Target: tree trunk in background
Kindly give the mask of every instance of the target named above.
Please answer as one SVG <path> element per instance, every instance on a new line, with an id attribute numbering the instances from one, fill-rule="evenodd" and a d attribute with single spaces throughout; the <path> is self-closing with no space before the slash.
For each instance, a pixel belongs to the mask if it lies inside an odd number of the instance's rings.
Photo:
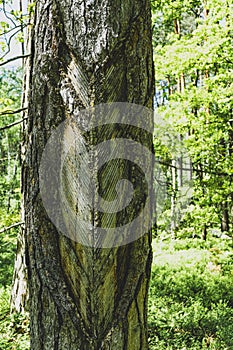
<path id="1" fill-rule="evenodd" d="M 175 239 L 176 237 L 177 219 L 176 205 L 177 191 L 177 163 L 176 159 L 172 159 L 171 176 L 172 174 L 172 186 L 171 205 L 171 235 L 172 239 Z"/>
<path id="2" fill-rule="evenodd" d="M 39 192 L 39 168 L 41 156 L 52 129 L 71 116 L 73 109 L 79 110 L 101 103 L 124 101 L 134 103 L 152 108 L 154 94 L 150 6 L 149 0 L 101 1 L 90 1 L 80 2 L 73 0 L 42 1 L 37 1 L 31 47 L 32 54 L 28 76 L 30 84 L 29 98 L 29 115 L 24 135 L 24 146 L 26 150 L 23 161 L 23 191 L 25 210 L 26 254 L 28 265 L 31 323 L 31 350 L 53 349 L 86 350 L 112 349 L 143 350 L 148 349 L 147 333 L 147 299 L 152 255 L 151 246 L 151 233 L 144 235 L 136 241 L 125 246 L 110 249 L 97 249 L 83 246 L 58 233 L 45 212 Z M 149 141 L 152 151 L 152 137 Z"/>
<path id="3" fill-rule="evenodd" d="M 229 211 L 227 202 L 222 202 L 222 213 L 221 230 L 223 232 L 229 232 Z"/>
<path id="4" fill-rule="evenodd" d="M 17 246 L 15 262 L 14 267 L 14 272 L 12 284 L 11 301 L 11 312 L 18 312 L 25 313 L 28 309 L 28 301 L 29 295 L 27 265 L 26 261 L 26 257 L 25 226 L 22 226 L 17 238 Z M 22 90 L 23 90 L 22 100 L 21 104 L 22 108 L 27 108 L 28 104 L 29 86 L 29 60 L 23 59 L 23 64 L 24 74 Z M 22 54 L 25 54 L 25 50 L 27 48 L 28 52 L 30 52 L 31 46 L 31 26 L 29 26 L 28 34 L 26 42 L 22 44 Z M 21 214 L 21 218 L 22 222 L 25 222 L 25 216 L 24 203 L 22 200 L 21 208 L 22 206 Z M 22 113 L 22 119 L 28 119 L 28 111 L 24 110 Z M 26 147 L 22 146 L 21 151 L 21 158 L 25 160 L 25 148 Z M 24 174 L 22 170 L 21 177 L 21 190 L 23 190 L 23 178 Z M 33 19 L 31 13 L 30 19 L 30 23 L 32 23 Z M 21 0 L 20 0 L 20 7 L 21 9 L 23 4 Z M 26 132 L 26 122 L 23 128 Z M 24 45 L 27 47 L 24 49 Z M 20 29 L 23 31 L 23 28 Z M 25 62 L 27 63 L 25 66 Z"/>
<path id="5" fill-rule="evenodd" d="M 178 192 L 180 188 L 182 185 L 182 170 L 183 164 L 182 157 L 178 158 L 175 156 L 173 157 L 176 157 L 172 159 L 171 178 L 172 185 L 171 206 L 171 233 L 172 239 L 176 239 L 176 233 L 178 222 L 179 213 L 179 209 L 177 204 L 177 200 Z M 177 92 L 181 94 L 182 93 L 184 93 L 185 85 L 185 77 L 183 73 L 177 78 Z M 181 34 L 181 28 L 180 21 L 177 17 L 174 21 L 174 31 L 176 35 L 180 38 Z"/>
<path id="6" fill-rule="evenodd" d="M 22 228 L 18 236 L 17 241 L 17 246 L 15 263 L 14 270 L 13 282 L 11 296 L 11 312 L 20 312 L 24 314 L 27 309 L 28 301 L 28 289 L 27 270 L 25 258 L 26 258 L 25 253 L 25 239 L 24 228 Z"/>

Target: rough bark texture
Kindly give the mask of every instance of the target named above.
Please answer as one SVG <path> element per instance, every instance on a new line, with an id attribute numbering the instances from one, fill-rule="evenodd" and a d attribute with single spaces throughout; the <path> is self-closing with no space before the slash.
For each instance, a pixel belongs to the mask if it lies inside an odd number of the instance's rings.
<path id="1" fill-rule="evenodd" d="M 147 297 L 151 260 L 151 238 L 149 233 L 136 241 L 125 246 L 109 249 L 97 249 L 83 246 L 58 233 L 44 210 L 39 191 L 39 166 L 42 153 L 52 129 L 71 116 L 73 111 L 106 102 L 122 101 L 131 102 L 152 108 L 154 94 L 152 60 L 150 7 L 149 0 L 104 0 L 100 1 L 58 0 L 39 0 L 36 6 L 34 28 L 32 34 L 30 68 L 28 73 L 30 88 L 28 97 L 29 101 L 29 118 L 25 127 L 24 141 L 25 149 L 23 164 L 23 187 L 25 211 L 26 243 L 30 299 L 31 321 L 31 350 L 53 349 L 86 350 L 112 349 L 127 350 L 148 349 L 147 334 Z M 147 140 L 142 138 L 142 143 L 153 145 L 151 140 Z"/>
<path id="2" fill-rule="evenodd" d="M 24 313 L 27 311 L 28 297 L 28 289 L 27 274 L 27 270 L 25 258 L 25 238 L 24 229 L 23 227 L 18 236 L 17 241 L 17 248 L 14 269 L 14 273 L 12 286 L 11 299 L 11 312 L 19 312 Z"/>

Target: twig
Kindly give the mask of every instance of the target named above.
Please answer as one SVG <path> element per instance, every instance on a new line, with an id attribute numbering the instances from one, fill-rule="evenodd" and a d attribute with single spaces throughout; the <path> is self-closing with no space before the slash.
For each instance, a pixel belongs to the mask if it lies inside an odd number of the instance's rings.
<path id="1" fill-rule="evenodd" d="M 28 109 L 28 107 L 24 107 L 26 108 L 22 108 L 17 110 L 6 110 L 0 113 L 0 117 L 1 116 L 12 114 L 15 114 L 20 113 Z"/>
<path id="2" fill-rule="evenodd" d="M 198 173 L 209 174 L 211 174 L 219 176 L 229 176 L 233 175 L 231 173 L 221 172 L 217 172 L 213 170 L 209 170 L 205 168 L 203 169 L 205 170 L 198 169 L 194 167 L 190 167 L 190 168 L 175 166 L 171 164 L 168 162 L 163 161 L 159 160 L 155 160 L 155 164 L 156 163 L 166 166 L 170 168 L 175 168 L 177 170 L 190 171 L 194 171 Z"/>
<path id="3" fill-rule="evenodd" d="M 0 36 L 9 34 L 10 33 L 18 28 L 22 27 L 20 26 L 22 25 L 18 25 L 15 27 L 13 27 L 9 29 L 9 30 L 4 32 L 0 32 Z"/>
<path id="4" fill-rule="evenodd" d="M 9 52 L 10 54 L 11 48 L 11 42 L 12 40 L 16 35 L 17 34 L 21 31 L 21 28 L 19 29 L 10 36 L 8 40 L 6 35 L 4 35 L 6 44 L 8 48 L 7 50 L 1 58 L 2 59 L 8 55 Z"/>
<path id="5" fill-rule="evenodd" d="M 0 130 L 1 131 L 8 129 L 12 127 L 20 124 L 24 121 L 28 119 L 27 117 L 25 118 L 24 118 L 15 122 L 4 127 L 1 127 Z"/>
<path id="6" fill-rule="evenodd" d="M 26 58 L 32 56 L 29 54 L 25 55 L 22 55 L 11 58 L 1 63 L 0 62 L 0 67 L 5 65 L 9 63 L 18 59 Z"/>
<path id="7" fill-rule="evenodd" d="M 3 11 L 6 18 L 10 20 L 13 24 L 15 27 L 16 25 L 17 24 L 13 21 L 12 17 L 8 16 L 8 12 L 9 13 L 6 9 L 6 2 L 7 1 L 3 0 L 2 4 L 3 2 Z"/>
<path id="8" fill-rule="evenodd" d="M 5 232 L 11 229 L 16 227 L 21 226 L 25 223 L 23 222 L 20 222 L 16 223 L 11 225 L 11 226 L 3 228 L 0 230 L 0 234 Z"/>

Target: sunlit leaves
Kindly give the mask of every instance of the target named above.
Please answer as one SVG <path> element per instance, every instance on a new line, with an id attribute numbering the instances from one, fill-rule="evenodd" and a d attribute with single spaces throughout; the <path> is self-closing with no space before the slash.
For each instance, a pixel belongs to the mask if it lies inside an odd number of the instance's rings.
<path id="1" fill-rule="evenodd" d="M 11 212 L 15 210 L 19 211 L 19 200 L 20 196 L 19 187 L 19 144 L 20 128 L 17 126 L 0 132 L 0 160 L 1 158 L 0 167 L 0 192 L 1 210 Z M 21 84 L 22 74 L 21 69 L 10 70 L 2 69 L 0 72 L 0 113 L 6 110 L 14 110 L 20 108 L 21 98 Z M 20 116 L 16 114 L 10 114 L 8 115 L 0 116 L 0 127 L 3 127 L 11 123 L 20 118 Z"/>
<path id="2" fill-rule="evenodd" d="M 233 1 L 220 0 L 208 1 L 181 1 L 156 2 L 153 7 L 155 14 L 153 19 L 160 18 L 160 27 L 164 27 L 164 32 L 154 50 L 156 86 L 157 95 L 158 113 L 172 118 L 174 127 L 183 135 L 189 134 L 186 144 L 193 162 L 195 183 L 195 203 L 201 206 L 202 210 L 221 212 L 221 205 L 222 201 L 230 202 L 233 191 L 232 185 L 233 143 L 233 54 L 232 46 L 233 42 Z M 180 36 L 175 33 L 173 22 L 178 19 L 180 26 Z M 183 89 L 177 87 L 183 78 Z M 187 30 L 187 19 L 191 20 Z M 206 216 L 206 220 L 211 222 L 210 217 Z"/>

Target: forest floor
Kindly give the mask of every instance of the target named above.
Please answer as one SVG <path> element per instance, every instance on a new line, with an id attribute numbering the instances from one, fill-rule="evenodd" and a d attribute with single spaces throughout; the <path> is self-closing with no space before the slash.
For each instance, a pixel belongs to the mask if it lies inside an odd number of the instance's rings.
<path id="1" fill-rule="evenodd" d="M 154 256 L 151 280 L 149 303 L 149 334 L 150 350 L 197 350 L 201 349 L 228 350 L 233 350 L 233 256 L 232 241 L 215 238 L 205 241 L 196 238 L 162 242 L 157 240 L 153 241 Z"/>
<path id="2" fill-rule="evenodd" d="M 149 297 L 149 338 L 150 350 L 197 350 L 202 349 L 233 350 L 233 255 L 232 242 L 215 238 L 210 239 L 205 242 L 197 238 L 195 239 L 170 240 L 164 241 L 157 239 L 153 241 L 154 256 Z M 24 350 L 29 349 L 29 322 L 27 316 L 16 314 L 10 315 L 9 303 L 11 284 L 11 276 L 13 269 L 15 242 L 12 235 L 0 237 L 0 350 Z"/>

